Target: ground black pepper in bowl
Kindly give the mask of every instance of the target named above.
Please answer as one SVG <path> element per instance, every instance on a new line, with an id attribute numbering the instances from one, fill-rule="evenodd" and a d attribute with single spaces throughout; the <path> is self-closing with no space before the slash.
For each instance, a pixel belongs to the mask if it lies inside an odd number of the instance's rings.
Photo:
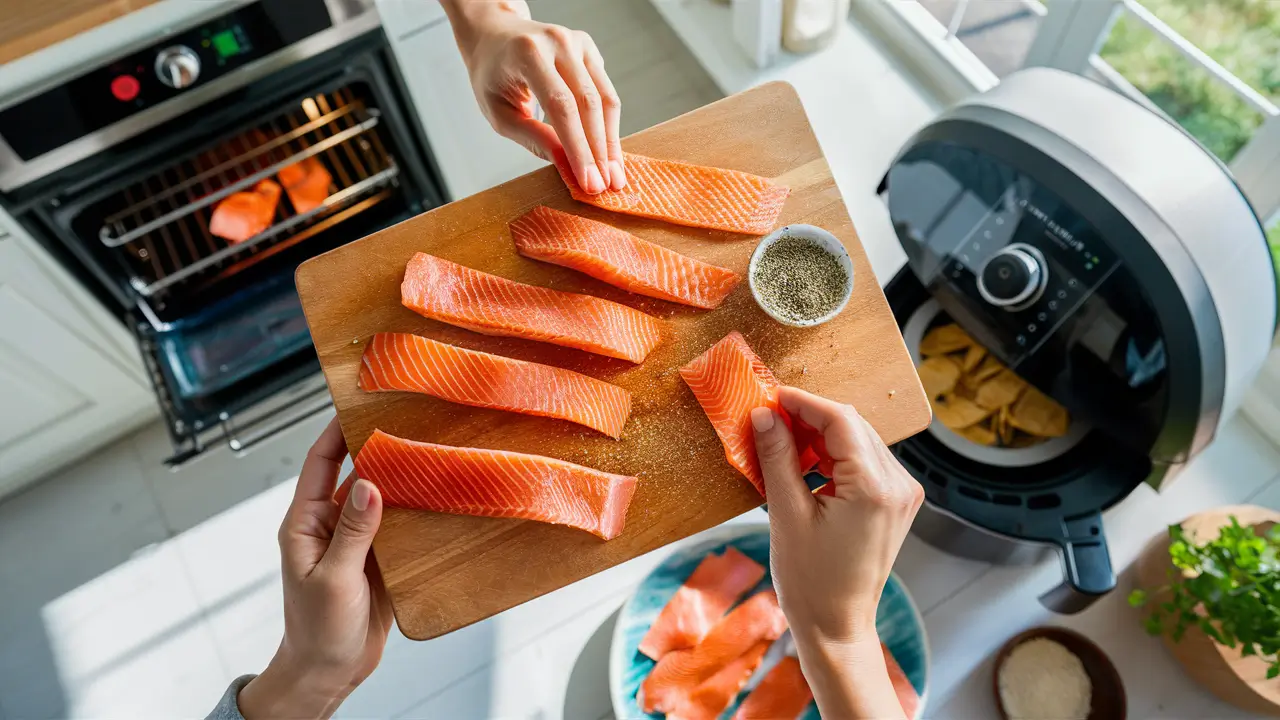
<path id="1" fill-rule="evenodd" d="M 778 316 L 790 321 L 801 323 L 817 320 L 836 310 L 846 298 L 849 284 L 848 274 L 838 258 L 820 244 L 807 238 L 795 236 L 784 236 L 764 249 L 751 275 L 751 281 L 761 301 Z"/>

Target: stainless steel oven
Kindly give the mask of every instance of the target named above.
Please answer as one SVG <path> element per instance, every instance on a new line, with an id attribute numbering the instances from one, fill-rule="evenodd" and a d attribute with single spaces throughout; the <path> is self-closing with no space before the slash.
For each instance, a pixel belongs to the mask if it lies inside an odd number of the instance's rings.
<path id="1" fill-rule="evenodd" d="M 144 47 L 129 48 L 98 66 L 0 106 L 0 188 L 4 203 L 27 228 L 110 305 L 133 330 L 174 443 L 174 465 L 224 442 L 237 452 L 330 405 L 293 283 L 294 268 L 307 258 L 442 204 L 442 187 L 371 3 L 358 0 L 258 0 L 196 23 Z M 276 185 L 275 205 L 251 205 L 262 217 L 242 235 L 229 235 L 214 217 L 218 212 L 242 221 L 232 209 L 265 183 Z M 284 174 L 300 167 L 315 169 L 321 189 L 309 196 L 295 195 Z"/>

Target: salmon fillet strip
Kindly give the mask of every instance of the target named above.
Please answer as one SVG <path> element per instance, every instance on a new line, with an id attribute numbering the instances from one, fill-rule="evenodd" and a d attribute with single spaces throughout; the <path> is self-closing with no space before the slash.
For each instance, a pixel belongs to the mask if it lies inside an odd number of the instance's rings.
<path id="1" fill-rule="evenodd" d="M 768 234 L 775 225 L 791 190 L 765 178 L 744 172 L 689 164 L 623 153 L 627 186 L 620 190 L 606 190 L 593 196 L 582 190 L 564 154 L 556 156 L 556 165 L 572 197 L 576 200 L 611 211 L 662 220 L 680 225 L 758 235 Z"/>
<path id="2" fill-rule="evenodd" d="M 772 669 L 765 676 L 739 707 L 733 716 L 733 720 L 795 720 L 803 714 L 813 697 L 812 692 L 803 674 L 800 663 L 796 657 L 786 656 Z"/>
<path id="3" fill-rule="evenodd" d="M 920 699 L 910 680 L 897 662 L 889 648 L 882 642 L 881 647 L 888 673 L 897 697 L 905 715 L 908 720 L 913 720 L 916 716 L 919 706 Z"/>
<path id="4" fill-rule="evenodd" d="M 758 643 L 772 643 L 787 629 L 787 621 L 778 604 L 776 593 L 772 590 L 765 590 L 753 596 L 726 615 L 699 644 L 690 649 L 673 651 L 663 656 L 641 685 L 638 699 L 641 709 L 647 713 L 676 711 L 692 691 L 727 665 L 745 654 Z"/>
<path id="5" fill-rule="evenodd" d="M 680 373 L 700 404 L 725 448 L 726 457 L 730 464 L 744 475 L 761 495 L 765 496 L 765 487 L 755 448 L 754 432 L 749 415 L 755 407 L 770 407 L 781 416 L 794 435 L 802 473 L 818 465 L 821 472 L 829 477 L 832 471 L 831 462 L 821 435 L 803 423 L 794 422 L 778 402 L 778 390 L 781 386 L 772 372 L 752 350 L 740 333 L 734 331 L 680 369 Z"/>
<path id="6" fill-rule="evenodd" d="M 501 518 L 517 518 L 570 526 L 609 540 L 623 532 L 626 511 L 637 483 L 634 477 L 611 474 L 551 458 L 514 452 L 449 446 L 402 439 L 376 430 L 363 446 L 354 461 L 356 474 L 378 486 L 386 505 L 455 514 Z"/>
<path id="7" fill-rule="evenodd" d="M 663 608 L 639 644 L 640 652 L 657 661 L 669 652 L 693 647 L 704 638 L 714 625 L 740 597 L 758 584 L 764 576 L 766 568 L 730 545 L 721 555 L 707 554 Z"/>
<path id="8" fill-rule="evenodd" d="M 426 317 L 489 335 L 508 336 L 541 341 L 640 363 L 661 340 L 661 323 L 658 319 L 623 305 L 587 295 L 564 292 L 520 283 L 479 271 L 424 253 L 416 253 L 408 264 L 401 288 L 403 305 Z"/>
<path id="9" fill-rule="evenodd" d="M 399 333 L 376 333 L 367 345 L 363 354 L 358 386 L 365 391 L 402 391 L 422 393 L 460 404 L 565 420 L 591 428 L 618 439 L 631 411 L 631 394 L 622 388 L 569 370 L 466 349 L 411 334 Z"/>
<path id="10" fill-rule="evenodd" d="M 603 223 L 539 205 L 510 224 L 510 230 L 518 251 L 524 256 L 570 268 L 633 293 L 706 309 L 717 308 L 742 279 L 736 272 L 690 258 Z"/>
<path id="11" fill-rule="evenodd" d="M 770 646 L 770 642 L 760 642 L 750 648 L 745 654 L 729 663 L 693 690 L 679 705 L 676 709 L 667 713 L 666 720 L 716 720 L 732 702 L 754 673 Z"/>

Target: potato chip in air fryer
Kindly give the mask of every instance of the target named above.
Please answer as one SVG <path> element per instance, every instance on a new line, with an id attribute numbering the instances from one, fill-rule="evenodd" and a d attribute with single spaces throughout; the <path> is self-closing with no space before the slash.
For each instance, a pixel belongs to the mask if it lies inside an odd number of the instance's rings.
<path id="1" fill-rule="evenodd" d="M 996 433 L 986 423 L 977 423 L 968 427 L 957 430 L 956 433 L 972 442 L 986 446 L 991 446 L 996 445 L 999 439 Z"/>
<path id="2" fill-rule="evenodd" d="M 980 405 L 993 410 L 1010 405 L 1018 399 L 1027 386 L 1026 382 L 1011 370 L 1004 369 L 981 383 L 975 394 L 975 401 Z"/>
<path id="3" fill-rule="evenodd" d="M 988 353 L 981 361 L 976 368 L 971 371 L 966 371 L 978 382 L 984 381 L 989 378 L 1006 369 L 1005 365 Z"/>
<path id="4" fill-rule="evenodd" d="M 969 373 L 976 369 L 981 362 L 987 355 L 987 350 L 982 346 L 975 343 L 967 349 L 962 361 L 962 368 L 964 372 Z"/>
<path id="5" fill-rule="evenodd" d="M 1029 386 L 1010 410 L 1010 422 L 1016 428 L 1032 435 L 1043 437 L 1060 437 L 1066 434 L 1069 423 L 1069 416 L 1065 407 L 1035 388 Z"/>
<path id="6" fill-rule="evenodd" d="M 951 360 L 945 357 L 932 357 L 926 359 L 918 366 L 918 373 L 928 398 L 936 398 L 952 392 L 961 374 L 961 368 Z"/>
<path id="7" fill-rule="evenodd" d="M 994 429 L 1002 446 L 1010 446 L 1017 432 L 1016 428 L 1011 424 L 1009 406 L 1006 405 L 1001 407 L 995 416 Z"/>
<path id="8" fill-rule="evenodd" d="M 933 408 L 936 419 L 948 428 L 958 431 L 980 422 L 989 416 L 992 411 L 982 407 L 967 399 L 952 395 L 947 397 L 933 400 Z"/>
<path id="9" fill-rule="evenodd" d="M 921 355 L 927 357 L 965 350 L 976 343 L 962 328 L 955 324 L 948 324 L 931 329 L 921 340 L 919 348 Z"/>

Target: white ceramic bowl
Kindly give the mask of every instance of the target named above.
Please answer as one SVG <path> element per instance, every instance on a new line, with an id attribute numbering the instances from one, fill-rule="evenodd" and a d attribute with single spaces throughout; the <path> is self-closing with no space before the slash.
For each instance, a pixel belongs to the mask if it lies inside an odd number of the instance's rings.
<path id="1" fill-rule="evenodd" d="M 748 270 L 748 282 L 753 297 L 759 307 L 777 322 L 794 327 L 811 327 L 827 322 L 844 310 L 852 294 L 854 286 L 854 269 L 847 251 L 839 239 L 824 229 L 806 224 L 786 225 L 761 239 L 751 258 Z M 820 245 L 836 258 L 845 271 L 848 279 L 842 298 L 832 311 L 816 319 L 800 321 L 791 320 L 780 315 L 762 298 L 755 281 L 755 271 L 765 250 L 784 237 L 797 237 L 810 240 Z"/>

